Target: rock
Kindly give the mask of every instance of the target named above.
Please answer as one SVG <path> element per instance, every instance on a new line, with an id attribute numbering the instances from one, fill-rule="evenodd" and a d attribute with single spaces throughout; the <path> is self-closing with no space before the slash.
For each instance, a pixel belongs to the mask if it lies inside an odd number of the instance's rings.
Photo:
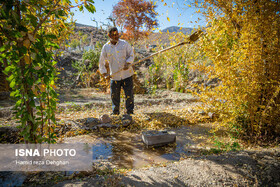
<path id="1" fill-rule="evenodd" d="M 108 114 L 103 114 L 105 115 L 101 115 L 99 119 L 101 123 L 105 124 L 106 123 L 110 123 L 111 121 L 111 119 Z"/>
<path id="2" fill-rule="evenodd" d="M 102 124 L 97 125 L 92 129 L 105 128 L 116 128 L 120 126 L 118 125 L 113 125 L 109 123 L 104 123 Z"/>
<path id="3" fill-rule="evenodd" d="M 87 118 L 87 119 L 84 125 L 90 128 L 91 128 L 99 124 L 100 123 L 99 119 L 95 118 Z"/>
<path id="4" fill-rule="evenodd" d="M 76 122 L 71 120 L 67 121 L 65 121 L 65 124 L 67 124 L 68 128 L 71 127 L 71 130 L 75 130 L 80 129 L 81 126 Z"/>
<path id="5" fill-rule="evenodd" d="M 127 115 L 123 115 L 122 120 L 122 124 L 123 126 L 127 126 L 131 124 L 132 120 L 132 116 L 125 114 Z"/>
<path id="6" fill-rule="evenodd" d="M 83 127 L 83 126 L 76 122 L 71 120 L 67 120 L 65 121 L 61 120 L 57 125 L 55 129 L 55 133 L 56 132 L 60 135 L 67 133 L 68 131 L 82 129 L 87 129 Z"/>

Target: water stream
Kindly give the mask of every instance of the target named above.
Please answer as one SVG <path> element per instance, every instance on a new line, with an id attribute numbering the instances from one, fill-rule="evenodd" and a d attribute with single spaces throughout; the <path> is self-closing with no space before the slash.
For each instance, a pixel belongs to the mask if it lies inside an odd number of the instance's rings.
<path id="1" fill-rule="evenodd" d="M 200 124 L 202 125 L 186 126 L 169 130 L 176 132 L 176 143 L 171 144 L 159 147 L 147 147 L 142 141 L 141 133 L 122 132 L 106 137 L 102 137 L 92 134 L 69 137 L 65 138 L 61 143 L 78 143 L 86 145 L 92 153 L 92 162 L 95 163 L 107 162 L 111 163 L 113 167 L 120 168 L 139 168 L 155 164 L 171 162 L 180 160 L 181 157 L 199 155 L 199 149 L 204 149 L 212 146 L 206 141 L 209 139 L 211 126 L 208 124 Z M 21 186 L 26 178 L 28 173 L 24 172 L 0 172 L 0 186 Z M 65 175 L 70 175 L 74 172 L 65 172 Z"/>
<path id="2" fill-rule="evenodd" d="M 101 138 L 94 135 L 84 135 L 73 137 L 65 138 L 63 143 L 85 143 L 90 144 L 93 155 L 93 162 L 97 163 L 97 162 L 106 160 L 110 162 L 114 165 L 119 168 L 138 168 L 149 165 L 158 163 L 174 161 L 178 161 L 181 157 L 197 155 L 199 154 L 199 148 L 206 148 L 210 146 L 207 142 L 210 136 L 209 130 L 212 128 L 206 124 L 203 125 L 187 126 L 179 128 L 169 129 L 176 133 L 176 143 L 171 144 L 159 147 L 147 147 L 142 141 L 141 134 L 137 134 L 126 132 L 119 133 L 108 137 L 103 137 Z M 203 147 L 199 146 L 203 143 Z"/>

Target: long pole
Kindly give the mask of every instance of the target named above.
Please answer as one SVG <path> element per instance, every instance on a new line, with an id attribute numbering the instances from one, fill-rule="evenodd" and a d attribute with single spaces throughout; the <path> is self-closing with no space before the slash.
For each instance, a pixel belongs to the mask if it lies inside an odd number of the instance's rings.
<path id="1" fill-rule="evenodd" d="M 139 60 L 134 62 L 131 65 L 130 63 L 128 68 L 137 64 L 151 58 L 152 57 L 159 54 L 172 49 L 178 47 L 182 45 L 189 44 L 193 43 L 198 40 L 201 35 L 203 35 L 203 33 L 200 29 L 199 31 L 197 31 L 188 37 L 187 41 L 183 42 L 180 43 L 169 47 L 154 53 L 149 56 L 143 58 Z M 119 71 L 115 72 L 111 75 L 108 77 L 106 78 L 109 78 L 120 72 L 124 70 L 125 69 L 120 69 Z"/>

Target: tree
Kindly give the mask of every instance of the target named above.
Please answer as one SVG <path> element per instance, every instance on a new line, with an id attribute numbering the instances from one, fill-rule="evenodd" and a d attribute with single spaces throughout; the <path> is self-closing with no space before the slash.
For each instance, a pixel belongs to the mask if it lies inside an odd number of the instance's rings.
<path id="1" fill-rule="evenodd" d="M 123 27 L 125 29 L 124 38 L 135 41 L 144 36 L 147 35 L 152 28 L 156 28 L 158 26 L 158 22 L 156 18 L 157 13 L 155 11 L 156 6 L 152 4 L 152 2 L 145 1 L 139 0 L 120 0 L 113 8 L 112 17 L 116 20 L 116 24 L 119 26 Z"/>
<path id="2" fill-rule="evenodd" d="M 93 13 L 95 10 L 92 0 L 83 0 L 80 4 L 74 5 L 69 0 L 57 0 L 53 1 L 49 0 L 34 1 L 26 0 L 6 0 L 1 2 L 0 7 L 0 60 L 5 66 L 5 73 L 9 76 L 8 79 L 12 91 L 10 96 L 16 99 L 15 109 L 16 117 L 21 125 L 21 134 L 24 138 L 25 142 L 37 143 L 38 142 L 55 142 L 55 134 L 52 132 L 56 122 L 55 115 L 57 96 L 55 83 L 57 74 L 54 57 L 54 51 L 59 48 L 59 44 L 63 42 L 67 37 L 69 29 L 71 24 L 67 23 L 71 8 L 78 7 L 81 12 L 84 8 Z M 40 104 L 34 104 L 36 100 Z"/>
<path id="3" fill-rule="evenodd" d="M 206 28 L 206 35 L 202 41 L 201 39 L 200 52 L 212 61 L 210 65 L 202 61 L 200 65 L 194 64 L 196 67 L 200 66 L 200 70 L 204 72 L 210 78 L 217 78 L 221 80 L 221 84 L 215 88 L 205 87 L 201 87 L 200 98 L 209 106 L 219 114 L 223 124 L 236 133 L 250 139 L 252 141 L 267 140 L 279 137 L 280 133 L 279 119 L 280 117 L 280 62 L 279 58 L 280 48 L 280 31 L 279 29 L 280 17 L 279 13 L 280 7 L 279 1 L 255 0 L 257 1 L 231 1 L 207 0 L 204 5 L 206 18 L 210 26 Z"/>

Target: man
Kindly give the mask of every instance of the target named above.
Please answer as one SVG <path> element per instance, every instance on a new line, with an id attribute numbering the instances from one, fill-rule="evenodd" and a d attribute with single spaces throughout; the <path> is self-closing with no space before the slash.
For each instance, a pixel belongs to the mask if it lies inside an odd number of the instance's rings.
<path id="1" fill-rule="evenodd" d="M 113 112 L 112 115 L 119 115 L 120 111 L 120 98 L 121 86 L 125 92 L 126 102 L 126 109 L 127 114 L 133 114 L 134 107 L 133 84 L 133 79 L 132 77 L 134 73 L 132 67 L 128 64 L 133 63 L 134 57 L 133 49 L 129 43 L 123 40 L 119 39 L 120 36 L 116 27 L 113 27 L 108 30 L 108 35 L 110 39 L 107 43 L 103 46 L 99 61 L 99 68 L 101 75 L 106 77 L 110 77 L 110 84 L 112 104 L 112 108 Z M 105 65 L 106 61 L 109 63 L 110 72 L 107 72 Z"/>

